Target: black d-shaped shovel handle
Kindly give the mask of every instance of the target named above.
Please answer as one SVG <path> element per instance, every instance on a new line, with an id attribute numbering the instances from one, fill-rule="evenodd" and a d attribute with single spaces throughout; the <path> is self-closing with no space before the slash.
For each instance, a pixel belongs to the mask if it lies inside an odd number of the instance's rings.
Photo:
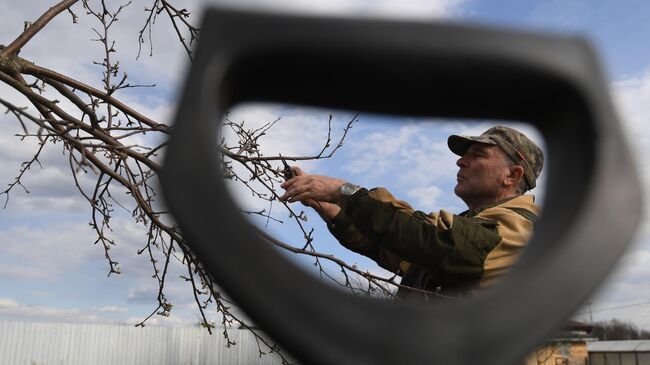
<path id="1" fill-rule="evenodd" d="M 340 19 L 211 9 L 206 11 L 196 55 L 177 114 L 162 176 L 165 197 L 189 244 L 219 284 L 251 318 L 300 361 L 310 364 L 514 364 L 555 329 L 587 298 L 620 256 L 639 222 L 641 204 L 639 183 L 596 57 L 585 40 L 470 26 L 346 18 Z M 403 304 L 347 295 L 312 278 L 261 240 L 238 210 L 224 185 L 219 166 L 217 121 L 231 105 L 246 101 L 270 101 L 401 115 L 505 119 L 530 122 L 542 132 L 548 146 L 548 187 L 543 214 L 531 243 L 509 275 L 476 298 L 456 303 Z"/>

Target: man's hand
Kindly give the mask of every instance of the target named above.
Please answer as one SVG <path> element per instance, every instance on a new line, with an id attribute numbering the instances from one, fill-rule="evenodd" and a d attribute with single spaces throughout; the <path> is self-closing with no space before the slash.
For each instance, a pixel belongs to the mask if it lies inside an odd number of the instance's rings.
<path id="1" fill-rule="evenodd" d="M 329 223 L 340 211 L 340 207 L 336 204 L 309 198 L 310 199 L 300 200 L 303 205 L 313 208 L 323 219 Z M 291 197 L 289 191 L 289 186 L 293 186 L 293 183 L 289 184 L 289 182 L 297 177 L 302 176 L 301 180 L 306 178 L 307 175 L 297 166 L 291 167 L 291 172 L 294 177 L 288 180 L 284 184 L 280 185 L 288 191 L 279 199 L 292 201 L 299 200 L 288 198 Z M 308 175 L 313 177 L 317 177 L 317 175 Z M 340 184 L 337 190 L 338 192 L 340 188 Z"/>
<path id="2" fill-rule="evenodd" d="M 308 174 L 304 173 L 299 167 L 293 165 L 292 170 L 296 176 L 288 180 L 280 186 L 286 190 L 284 195 L 279 200 L 291 202 L 300 201 L 309 206 L 314 207 L 316 201 L 337 204 L 340 198 L 340 187 L 345 181 L 327 176 Z"/>

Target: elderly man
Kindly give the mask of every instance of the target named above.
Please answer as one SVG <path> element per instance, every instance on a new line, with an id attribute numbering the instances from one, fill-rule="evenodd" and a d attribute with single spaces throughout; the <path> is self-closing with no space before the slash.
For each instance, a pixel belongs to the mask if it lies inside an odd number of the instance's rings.
<path id="1" fill-rule="evenodd" d="M 504 126 L 496 126 L 477 136 L 463 136 L 453 135 L 448 138 L 448 145 L 451 151 L 460 156 L 456 163 L 459 168 L 455 192 L 467 205 L 469 209 L 457 215 L 443 210 L 428 214 L 415 210 L 405 202 L 395 199 L 385 188 L 368 189 L 335 178 L 304 173 L 294 166 L 295 176 L 281 185 L 286 191 L 281 199 L 291 202 L 300 201 L 313 208 L 327 221 L 331 233 L 347 248 L 371 258 L 384 268 L 402 276 L 401 285 L 418 290 L 398 289 L 398 296 L 403 297 L 438 295 L 442 297 L 462 297 L 473 290 L 491 283 L 511 266 L 527 240 L 531 237 L 535 219 L 539 213 L 539 207 L 534 204 L 534 196 L 523 194 L 534 187 L 543 165 L 543 155 L 541 149 L 522 133 Z"/>

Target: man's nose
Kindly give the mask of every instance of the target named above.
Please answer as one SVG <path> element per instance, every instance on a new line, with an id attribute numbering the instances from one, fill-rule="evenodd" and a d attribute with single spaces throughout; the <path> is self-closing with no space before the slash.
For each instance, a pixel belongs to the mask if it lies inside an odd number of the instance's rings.
<path id="1" fill-rule="evenodd" d="M 467 165 L 467 163 L 464 155 L 457 160 L 456 165 L 459 167 L 466 167 Z"/>

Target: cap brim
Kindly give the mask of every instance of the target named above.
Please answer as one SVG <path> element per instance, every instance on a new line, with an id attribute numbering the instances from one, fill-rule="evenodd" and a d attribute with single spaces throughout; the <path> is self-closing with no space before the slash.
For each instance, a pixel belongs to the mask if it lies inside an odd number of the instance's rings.
<path id="1" fill-rule="evenodd" d="M 452 135 L 448 137 L 448 146 L 451 151 L 455 154 L 459 156 L 463 156 L 467 151 L 471 145 L 477 142 L 487 144 L 496 145 L 495 142 L 487 138 L 480 136 L 470 136 Z"/>

